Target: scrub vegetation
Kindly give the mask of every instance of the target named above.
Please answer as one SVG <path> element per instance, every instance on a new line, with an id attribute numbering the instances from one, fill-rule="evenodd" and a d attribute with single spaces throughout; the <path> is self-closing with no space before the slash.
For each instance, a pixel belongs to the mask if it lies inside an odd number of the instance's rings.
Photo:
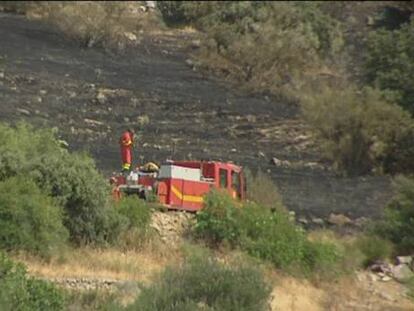
<path id="1" fill-rule="evenodd" d="M 199 62 L 199 69 L 213 72 L 253 92 L 266 94 L 300 107 L 302 119 L 308 124 L 317 140 L 322 155 L 338 174 L 353 176 L 407 174 L 394 177 L 395 196 L 388 205 L 383 218 L 374 222 L 372 228 L 351 242 L 338 239 L 323 239 L 306 231 L 291 219 L 274 184 L 264 173 L 248 174 L 248 201 L 238 203 L 222 192 L 213 191 L 206 196 L 204 209 L 195 216 L 196 222 L 192 230 L 195 242 L 204 246 L 202 252 L 193 250 L 167 265 L 156 277 L 139 286 L 128 305 L 121 303 L 113 295 L 103 296 L 96 292 L 74 293 L 28 275 L 23 265 L 12 262 L 9 257 L 32 256 L 43 262 L 66 261 L 64 253 L 74 249 L 80 253 L 84 246 L 92 251 L 82 253 L 88 262 L 99 256 L 99 250 L 110 249 L 123 259 L 129 251 L 140 253 L 155 239 L 150 225 L 153 204 L 127 197 L 116 203 L 111 198 L 108 184 L 88 154 L 68 151 L 55 129 L 39 129 L 25 123 L 14 125 L 0 124 L 0 305 L 7 310 L 211 310 L 268 310 L 272 285 L 263 271 L 265 266 L 283 273 L 313 280 L 328 279 L 401 254 L 412 254 L 414 250 L 414 163 L 413 79 L 414 53 L 414 8 L 411 3 L 388 4 L 401 15 L 390 16 L 385 5 L 372 5 L 374 20 L 361 26 L 362 45 L 355 48 L 350 27 L 338 11 L 349 9 L 345 3 L 331 2 L 165 1 L 159 3 L 158 11 L 142 20 L 134 19 L 131 12 L 136 6 L 130 3 L 4 2 L 0 4 L 3 10 L 20 13 L 47 23 L 83 48 L 102 48 L 110 52 L 125 51 L 130 44 L 140 44 L 136 34 L 152 27 L 192 27 L 198 30 L 202 42 L 192 56 Z M 132 276 L 142 264 L 132 260 L 123 264 L 102 258 L 101 264 Z M 228 252 L 240 252 L 243 260 L 221 260 Z"/>

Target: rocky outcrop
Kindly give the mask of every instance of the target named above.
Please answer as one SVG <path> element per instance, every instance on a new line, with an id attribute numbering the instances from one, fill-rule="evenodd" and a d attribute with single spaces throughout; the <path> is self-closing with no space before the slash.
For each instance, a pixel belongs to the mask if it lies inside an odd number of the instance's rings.
<path id="1" fill-rule="evenodd" d="M 151 226 L 157 233 L 162 241 L 169 245 L 174 246 L 179 243 L 183 236 L 185 236 L 195 221 L 195 214 L 184 212 L 179 211 L 159 212 L 157 211 L 152 214 Z"/>

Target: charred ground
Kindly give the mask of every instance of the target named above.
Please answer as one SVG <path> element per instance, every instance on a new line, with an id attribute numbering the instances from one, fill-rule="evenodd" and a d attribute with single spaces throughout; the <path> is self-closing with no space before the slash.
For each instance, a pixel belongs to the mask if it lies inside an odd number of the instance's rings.
<path id="1" fill-rule="evenodd" d="M 140 127 L 137 149 L 138 161 L 192 158 L 230 160 L 253 169 L 259 168 L 269 173 L 277 184 L 287 206 L 301 215 L 325 217 L 332 212 L 345 214 L 353 218 L 364 216 L 377 217 L 391 194 L 389 178 L 371 176 L 355 178 L 341 178 L 332 173 L 327 164 L 321 161 L 317 148 L 306 126 L 301 122 L 298 107 L 294 104 L 266 95 L 250 95 L 239 88 L 197 71 L 188 59 L 190 42 L 195 38 L 192 32 L 178 32 L 144 36 L 136 49 L 120 54 L 111 54 L 99 49 L 83 49 L 43 23 L 28 20 L 20 16 L 1 14 L 0 19 L 0 121 L 15 123 L 22 119 L 38 126 L 58 127 L 61 138 L 67 141 L 71 149 L 89 151 L 96 159 L 99 167 L 106 175 L 119 168 L 118 138 L 122 130 L 131 125 Z"/>

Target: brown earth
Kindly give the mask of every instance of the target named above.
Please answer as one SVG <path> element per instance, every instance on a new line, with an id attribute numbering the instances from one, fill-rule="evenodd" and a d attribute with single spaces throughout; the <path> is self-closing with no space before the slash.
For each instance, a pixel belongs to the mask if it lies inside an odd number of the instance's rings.
<path id="1" fill-rule="evenodd" d="M 163 161 L 167 158 L 182 159 L 213 159 L 230 160 L 253 169 L 259 168 L 271 175 L 279 187 L 285 204 L 300 215 L 327 217 L 331 212 L 345 214 L 352 218 L 363 216 L 376 217 L 390 196 L 390 183 L 387 177 L 340 178 L 331 172 L 328 164 L 321 159 L 311 134 L 300 118 L 298 106 L 266 94 L 253 95 L 245 93 L 235 86 L 197 71 L 193 62 L 188 60 L 191 43 L 196 37 L 195 32 L 175 31 L 144 35 L 137 47 L 120 54 L 111 54 L 97 48 L 83 49 L 40 21 L 29 21 L 21 16 L 0 14 L 0 121 L 14 123 L 22 119 L 38 126 L 58 127 L 61 138 L 69 143 L 70 149 L 89 151 L 95 158 L 99 168 L 106 174 L 119 169 L 118 137 L 124 128 L 131 125 L 140 127 L 136 152 L 139 163 L 149 160 Z M 271 164 L 273 156 L 282 161 L 283 166 Z"/>

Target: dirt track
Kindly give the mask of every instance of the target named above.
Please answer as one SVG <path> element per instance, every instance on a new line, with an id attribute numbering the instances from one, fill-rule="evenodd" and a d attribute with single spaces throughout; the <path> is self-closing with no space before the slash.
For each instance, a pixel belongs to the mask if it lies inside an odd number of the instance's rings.
<path id="1" fill-rule="evenodd" d="M 69 142 L 71 150 L 88 150 L 96 159 L 99 167 L 106 173 L 119 169 L 119 161 L 117 140 L 125 126 L 142 124 L 139 137 L 138 152 L 140 162 L 152 159 L 160 161 L 170 158 L 219 159 L 233 161 L 252 168 L 258 167 L 270 173 L 278 185 L 288 207 L 304 215 L 327 216 L 330 212 L 345 213 L 353 218 L 363 216 L 377 216 L 390 194 L 389 179 L 384 177 L 339 178 L 323 168 L 324 164 L 319 161 L 317 147 L 313 145 L 307 129 L 299 120 L 297 107 L 290 103 L 284 103 L 264 95 L 252 96 L 233 89 L 225 88 L 227 84 L 212 77 L 206 77 L 187 64 L 188 52 L 184 47 L 193 37 L 189 33 L 167 34 L 145 38 L 136 50 L 116 56 L 110 55 L 98 49 L 82 49 L 42 23 L 29 21 L 22 17 L 2 14 L 0 18 L 0 121 L 13 122 L 24 119 L 36 125 L 57 126 L 62 137 Z M 273 165 L 269 161 L 274 157 L 288 161 L 287 167 Z"/>

